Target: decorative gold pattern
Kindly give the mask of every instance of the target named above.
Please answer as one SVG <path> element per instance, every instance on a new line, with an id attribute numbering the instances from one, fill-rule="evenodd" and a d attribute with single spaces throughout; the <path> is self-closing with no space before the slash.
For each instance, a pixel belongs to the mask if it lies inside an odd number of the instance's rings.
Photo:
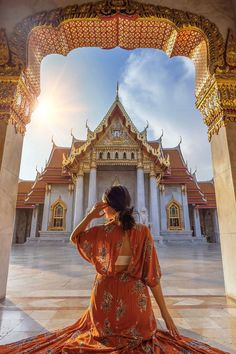
<path id="1" fill-rule="evenodd" d="M 231 29 L 229 29 L 228 32 L 227 40 L 226 45 L 226 50 L 225 57 L 226 63 L 230 68 L 231 69 L 235 69 L 236 67 L 236 40 L 233 35 L 233 33 Z"/>
<path id="2" fill-rule="evenodd" d="M 228 123 L 232 122 L 236 123 L 236 73 L 232 72 L 222 73 L 214 75 L 211 81 L 207 82 L 205 86 L 205 94 L 201 100 L 199 99 L 196 103 L 197 108 L 199 108 L 203 116 L 205 124 L 208 126 L 208 136 L 209 142 L 214 134 L 218 134 L 221 127 L 226 127 Z"/>
<path id="3" fill-rule="evenodd" d="M 16 26 L 11 36 L 7 38 L 4 29 L 0 30 L 0 97 L 1 101 L 0 114 L 0 119 L 10 120 L 15 126 L 17 132 L 24 133 L 26 124 L 30 121 L 30 116 L 39 93 L 40 81 L 39 69 L 42 58 L 48 54 L 55 53 L 66 55 L 73 49 L 79 47 L 91 47 L 112 48 L 118 46 L 128 49 L 140 47 L 150 47 L 164 50 L 169 56 L 183 55 L 192 59 L 196 68 L 196 83 L 197 107 L 203 112 L 204 120 L 209 128 L 208 135 L 210 140 L 212 135 L 218 132 L 220 127 L 231 121 L 235 122 L 235 88 L 231 80 L 236 68 L 236 43 L 233 33 L 229 30 L 226 45 L 216 25 L 202 16 L 174 9 L 127 0 L 105 0 L 94 3 L 69 6 L 35 14 L 26 18 Z M 225 76 L 216 80 L 214 73 Z M 138 137 L 145 143 L 145 134 Z M 89 136 L 88 145 L 93 138 L 92 132 Z M 137 164 L 142 165 L 141 160 Z M 85 144 L 82 149 L 86 150 Z"/>
<path id="4" fill-rule="evenodd" d="M 9 54 L 9 50 L 8 43 L 5 31 L 4 29 L 0 29 L 0 65 L 3 65 L 7 64 L 10 58 Z"/>

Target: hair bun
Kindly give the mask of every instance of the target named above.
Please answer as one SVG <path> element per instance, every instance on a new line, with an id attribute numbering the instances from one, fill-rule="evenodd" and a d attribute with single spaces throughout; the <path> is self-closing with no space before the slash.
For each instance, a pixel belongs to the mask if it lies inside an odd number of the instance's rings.
<path id="1" fill-rule="evenodd" d="M 125 209 L 120 212 L 120 213 L 122 216 L 125 215 L 132 215 L 134 207 L 128 208 L 130 207 L 126 207 Z"/>
<path id="2" fill-rule="evenodd" d="M 126 208 L 121 211 L 120 210 L 119 216 L 119 220 L 122 222 L 124 230 L 127 230 L 132 228 L 135 224 L 135 220 L 132 214 L 133 214 L 134 207 L 128 208 L 130 207 L 126 207 Z"/>

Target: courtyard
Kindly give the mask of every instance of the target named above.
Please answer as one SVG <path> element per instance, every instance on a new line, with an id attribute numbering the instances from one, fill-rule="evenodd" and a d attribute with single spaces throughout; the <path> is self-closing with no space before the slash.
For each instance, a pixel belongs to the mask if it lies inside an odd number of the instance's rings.
<path id="1" fill-rule="evenodd" d="M 11 256 L 6 299 L 0 301 L 0 345 L 18 340 L 44 332 L 64 327 L 71 324 L 77 320 L 89 304 L 90 292 L 95 274 L 92 266 L 82 260 L 74 247 L 69 243 L 42 242 L 19 245 L 13 245 Z M 183 334 L 203 341 L 231 353 L 236 353 L 236 301 L 224 297 L 224 288 L 220 244 L 172 244 L 156 246 L 163 274 L 161 284 L 170 313 L 179 330 Z M 167 329 L 156 304 L 153 301 L 154 310 L 159 328 Z"/>

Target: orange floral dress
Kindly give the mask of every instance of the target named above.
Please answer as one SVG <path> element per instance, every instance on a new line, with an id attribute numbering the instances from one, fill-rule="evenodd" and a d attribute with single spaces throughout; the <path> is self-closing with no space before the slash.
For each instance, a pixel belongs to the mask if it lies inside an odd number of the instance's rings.
<path id="1" fill-rule="evenodd" d="M 77 240 L 77 248 L 82 257 L 92 264 L 96 269 L 97 273 L 95 279 L 89 306 L 81 318 L 73 324 L 62 329 L 38 335 L 10 344 L 0 346 L 0 354 L 13 353 L 43 353 L 50 354 L 61 353 L 65 354 L 90 353 L 137 354 L 180 353 L 184 354 L 197 353 L 227 353 L 199 341 L 183 336 L 179 339 L 174 338 L 169 332 L 158 328 L 154 315 L 149 294 L 148 288 L 157 285 L 161 277 L 161 271 L 152 236 L 147 226 L 142 224 L 136 224 L 130 231 L 130 243 L 132 251 L 132 257 L 127 270 L 119 273 L 115 272 L 115 263 L 121 249 L 123 232 L 117 224 L 111 223 L 104 225 L 96 225 L 81 233 Z"/>

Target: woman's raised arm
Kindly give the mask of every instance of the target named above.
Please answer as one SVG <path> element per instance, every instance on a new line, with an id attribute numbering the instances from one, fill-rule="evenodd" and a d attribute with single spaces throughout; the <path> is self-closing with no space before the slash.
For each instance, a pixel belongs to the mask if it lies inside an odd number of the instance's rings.
<path id="1" fill-rule="evenodd" d="M 73 242 L 71 243 L 76 244 L 76 240 L 80 233 L 82 233 L 86 228 L 89 223 L 93 220 L 93 216 L 89 213 L 84 218 L 75 228 L 72 232 L 70 238 L 70 242 Z"/>
<path id="2" fill-rule="evenodd" d="M 73 242 L 71 243 L 76 244 L 76 240 L 79 235 L 85 230 L 87 226 L 93 219 L 102 217 L 104 214 L 103 208 L 107 207 L 107 203 L 100 201 L 95 204 L 89 212 L 84 218 L 75 228 L 72 233 L 70 237 L 70 242 Z M 101 212 L 101 211 L 103 211 L 102 215 Z"/>

